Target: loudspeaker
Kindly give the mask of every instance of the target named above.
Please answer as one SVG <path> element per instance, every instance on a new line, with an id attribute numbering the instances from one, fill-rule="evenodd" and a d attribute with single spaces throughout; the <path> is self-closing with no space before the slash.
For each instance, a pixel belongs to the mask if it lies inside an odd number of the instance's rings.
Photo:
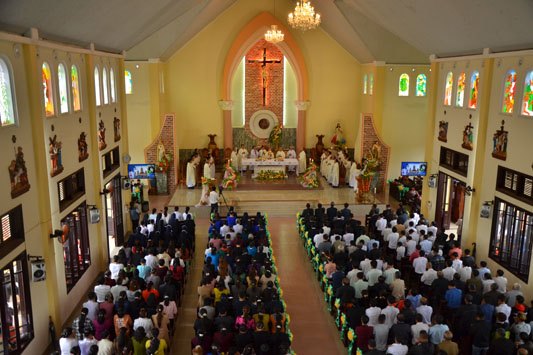
<path id="1" fill-rule="evenodd" d="M 89 210 L 89 219 L 91 224 L 95 224 L 99 222 L 100 220 L 100 210 L 96 208 L 92 208 L 90 209 Z"/>
<path id="2" fill-rule="evenodd" d="M 130 190 L 131 188 L 131 183 L 130 179 L 124 179 L 122 185 L 123 189 L 126 190 Z"/>
<path id="3" fill-rule="evenodd" d="M 31 261 L 31 267 L 32 281 L 35 282 L 44 281 L 46 278 L 46 273 L 45 264 L 44 260 L 38 260 L 34 261 Z"/>

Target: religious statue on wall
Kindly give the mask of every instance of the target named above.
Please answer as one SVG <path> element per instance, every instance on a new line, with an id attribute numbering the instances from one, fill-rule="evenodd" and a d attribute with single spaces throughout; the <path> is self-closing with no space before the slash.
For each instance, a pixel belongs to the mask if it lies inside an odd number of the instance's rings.
<path id="1" fill-rule="evenodd" d="M 80 163 L 81 162 L 87 159 L 89 155 L 88 150 L 88 146 L 86 140 L 86 136 L 85 132 L 81 132 L 79 137 L 78 140 L 78 151 L 79 155 L 78 159 Z"/>
<path id="2" fill-rule="evenodd" d="M 334 147 L 336 147 L 340 149 L 344 148 L 346 144 L 346 141 L 343 135 L 343 131 L 341 127 L 340 123 L 337 123 L 334 134 L 331 140 L 331 144 L 332 143 Z"/>
<path id="3" fill-rule="evenodd" d="M 114 131 L 114 142 L 118 142 L 121 138 L 120 129 L 120 119 L 116 117 L 114 117 L 113 125 Z"/>
<path id="4" fill-rule="evenodd" d="M 448 124 L 448 122 L 446 121 L 440 121 L 439 123 L 438 140 L 443 142 L 447 142 Z"/>
<path id="5" fill-rule="evenodd" d="M 100 151 L 104 150 L 107 146 L 105 139 L 105 133 L 106 129 L 103 120 L 100 120 L 99 124 L 98 122 L 98 147 Z"/>
<path id="6" fill-rule="evenodd" d="M 471 150 L 473 150 L 473 127 L 470 122 L 465 128 L 463 132 L 463 142 L 461 146 L 466 149 Z"/>
<path id="7" fill-rule="evenodd" d="M 54 135 L 51 139 L 49 136 L 49 152 L 51 167 L 50 172 L 51 178 L 61 173 L 64 169 L 62 163 L 62 143 L 57 140 L 57 135 Z"/>
<path id="8" fill-rule="evenodd" d="M 508 132 L 504 130 L 504 126 L 505 122 L 503 119 L 502 121 L 501 129 L 496 131 L 493 136 L 493 147 L 492 156 L 497 159 L 506 160 L 507 154 Z"/>
<path id="9" fill-rule="evenodd" d="M 19 196 L 28 191 L 29 191 L 30 187 L 27 171 L 24 158 L 23 148 L 19 146 L 15 151 L 15 159 L 11 161 L 11 163 L 8 168 L 9 172 L 11 189 L 11 197 L 14 198 Z"/>

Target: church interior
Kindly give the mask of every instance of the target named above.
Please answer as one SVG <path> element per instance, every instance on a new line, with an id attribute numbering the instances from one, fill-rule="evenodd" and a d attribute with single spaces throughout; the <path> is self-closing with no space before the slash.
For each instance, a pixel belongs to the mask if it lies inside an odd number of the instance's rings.
<path id="1" fill-rule="evenodd" d="M 69 326 L 117 251 L 128 244 L 133 228 L 129 204 L 136 195 L 144 216 L 148 211 L 190 207 L 196 223 L 196 245 L 169 353 L 190 354 L 198 295 L 210 220 L 208 187 L 225 186 L 219 202 L 222 215 L 232 206 L 238 214 L 262 212 L 269 217 L 270 240 L 291 328 L 292 350 L 300 354 L 342 354 L 348 351 L 331 316 L 297 223 L 297 216 L 309 202 L 311 207 L 348 204 L 354 216 L 364 224 L 373 203 L 383 210 L 388 203 L 395 209 L 403 202 L 442 230 L 456 235 L 461 248 L 473 250 L 477 261 L 485 261 L 489 270 L 504 270 L 509 289 L 518 284 L 528 305 L 533 299 L 531 283 L 533 236 L 533 46 L 531 27 L 533 4 L 530 0 L 488 1 L 302 0 L 298 5 L 311 4 L 320 16 L 319 24 L 295 24 L 287 15 L 294 11 L 297 1 L 273 0 L 90 1 L 81 3 L 70 1 L 5 0 L 0 2 L 0 150 L 6 154 L 0 161 L 0 268 L 4 277 L 0 294 L 0 354 L 50 354 L 64 326 Z M 249 154 L 259 145 L 303 157 L 305 167 L 281 163 L 281 182 L 270 172 L 260 172 L 263 160 L 250 158 L 246 169 L 242 163 L 239 147 Z M 328 150 L 345 158 L 331 183 L 320 165 Z M 205 180 L 204 164 L 211 158 L 214 181 Z M 281 30 L 284 38 L 265 38 L 265 31 Z M 404 197 L 414 191 L 419 198 L 415 204 Z M 317 180 L 316 186 L 305 185 L 308 174 Z M 359 169 L 356 178 L 350 172 L 351 165 Z M 371 177 L 364 180 L 373 163 Z"/>

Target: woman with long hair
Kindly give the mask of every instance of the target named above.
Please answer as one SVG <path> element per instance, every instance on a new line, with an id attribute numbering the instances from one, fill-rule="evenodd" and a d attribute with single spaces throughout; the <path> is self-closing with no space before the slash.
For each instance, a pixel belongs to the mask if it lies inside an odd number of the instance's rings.
<path id="1" fill-rule="evenodd" d="M 171 334 L 172 332 L 173 334 L 175 317 L 177 316 L 178 312 L 177 306 L 175 301 L 170 299 L 170 297 L 166 295 L 164 298 L 164 301 L 159 304 L 163 306 L 163 313 L 166 314 L 169 320 L 169 327 Z"/>
<path id="2" fill-rule="evenodd" d="M 133 355 L 146 355 L 146 343 L 148 340 L 144 327 L 141 326 L 136 329 L 132 338 Z"/>
<path id="3" fill-rule="evenodd" d="M 60 352 L 61 355 L 70 355 L 71 353 L 71 349 L 78 346 L 78 342 L 76 338 L 76 334 L 72 327 L 66 327 L 63 331 L 59 340 Z"/>
<path id="4" fill-rule="evenodd" d="M 154 323 L 154 327 L 152 330 L 152 336 L 157 328 L 158 339 L 164 339 L 168 345 L 169 343 L 169 320 L 168 316 L 164 312 L 164 308 L 160 303 L 157 307 L 157 312 L 152 317 L 152 322 Z"/>
<path id="5" fill-rule="evenodd" d="M 146 349 L 146 354 L 149 355 L 165 355 L 168 351 L 168 344 L 166 340 L 161 338 L 159 332 L 157 328 L 156 328 L 152 330 L 152 337 L 148 340 L 147 341 L 145 345 Z"/>
<path id="6" fill-rule="evenodd" d="M 110 331 L 113 324 L 111 320 L 112 319 L 107 318 L 106 315 L 106 310 L 104 309 L 99 309 L 98 313 L 97 314 L 97 318 L 93 321 L 93 325 L 95 332 L 95 337 L 97 340 L 101 340 L 103 336 L 104 332 L 108 332 Z"/>
<path id="7" fill-rule="evenodd" d="M 115 340 L 114 345 L 115 350 L 115 354 L 120 355 L 132 355 L 133 353 L 132 346 L 132 342 L 128 334 L 128 329 L 125 327 L 121 327 Z"/>

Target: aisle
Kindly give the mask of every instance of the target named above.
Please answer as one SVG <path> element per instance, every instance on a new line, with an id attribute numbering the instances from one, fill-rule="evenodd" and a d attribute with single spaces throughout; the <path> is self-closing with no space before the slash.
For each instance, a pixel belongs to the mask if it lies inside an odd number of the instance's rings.
<path id="1" fill-rule="evenodd" d="M 207 218 L 201 218 L 196 220 L 196 248 L 193 260 L 182 300 L 182 305 L 179 309 L 179 314 L 173 339 L 172 338 L 171 354 L 191 354 L 191 340 L 194 336 L 194 331 L 193 326 L 196 319 L 196 310 L 198 297 L 197 288 L 200 284 L 203 265 L 203 257 L 207 241 L 207 231 L 209 226 L 209 222 Z"/>
<path id="2" fill-rule="evenodd" d="M 284 297 L 291 320 L 290 327 L 294 336 L 293 343 L 293 348 L 297 354 L 314 355 L 346 354 L 347 350 L 343 346 L 333 320 L 327 311 L 321 290 L 305 253 L 296 229 L 296 216 L 292 217 L 270 217 L 269 224 L 273 247 Z"/>

